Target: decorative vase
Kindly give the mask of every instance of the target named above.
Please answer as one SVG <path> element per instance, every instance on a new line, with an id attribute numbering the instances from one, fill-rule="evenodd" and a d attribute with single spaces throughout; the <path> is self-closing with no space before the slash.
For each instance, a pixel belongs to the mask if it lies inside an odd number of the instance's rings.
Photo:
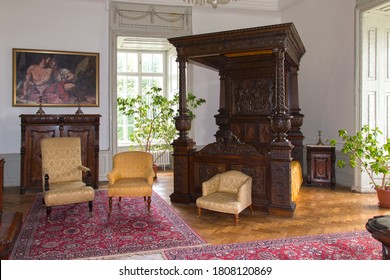
<path id="1" fill-rule="evenodd" d="M 383 189 L 377 188 L 376 189 L 376 190 L 379 202 L 379 206 L 382 207 L 386 208 L 390 208 L 390 190 Z"/>

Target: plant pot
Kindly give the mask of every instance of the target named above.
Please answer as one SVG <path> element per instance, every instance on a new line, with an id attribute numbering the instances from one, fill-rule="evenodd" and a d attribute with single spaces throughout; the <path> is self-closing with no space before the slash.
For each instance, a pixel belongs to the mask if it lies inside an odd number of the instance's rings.
<path id="1" fill-rule="evenodd" d="M 155 174 L 155 178 L 154 176 L 155 180 L 157 177 L 158 165 L 155 163 L 153 163 L 153 169 Z"/>
<path id="2" fill-rule="evenodd" d="M 376 190 L 379 202 L 379 206 L 382 207 L 386 208 L 390 208 L 390 190 L 383 189 L 377 188 L 376 189 Z"/>

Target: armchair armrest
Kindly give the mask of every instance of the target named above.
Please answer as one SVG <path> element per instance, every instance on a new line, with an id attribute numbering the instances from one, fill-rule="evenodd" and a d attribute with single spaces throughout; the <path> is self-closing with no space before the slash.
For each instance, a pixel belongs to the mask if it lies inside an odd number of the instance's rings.
<path id="1" fill-rule="evenodd" d="M 92 172 L 89 170 L 91 169 L 85 166 L 81 165 L 77 167 L 79 168 L 78 169 L 82 171 L 83 172 Z"/>
<path id="2" fill-rule="evenodd" d="M 202 196 L 206 196 L 207 195 L 215 192 L 218 191 L 220 180 L 220 174 L 217 174 L 213 176 L 213 177 L 206 181 L 202 183 Z"/>
<path id="3" fill-rule="evenodd" d="M 120 170 L 115 168 L 111 170 L 107 175 L 107 177 L 109 181 L 109 185 L 111 185 L 115 183 L 115 182 L 121 178 L 120 175 Z"/>
<path id="4" fill-rule="evenodd" d="M 92 175 L 91 171 L 89 170 L 91 169 L 85 166 L 81 165 L 77 167 L 79 168 L 77 169 L 81 170 L 81 171 L 86 173 L 87 175 L 85 180 L 87 181 L 85 183 L 87 186 L 91 186 L 90 179 Z"/>
<path id="5" fill-rule="evenodd" d="M 153 168 L 150 168 L 145 171 L 145 175 L 144 175 L 148 182 L 148 184 L 152 185 L 154 180 L 155 174 Z"/>
<path id="6" fill-rule="evenodd" d="M 248 205 L 252 204 L 252 195 L 251 191 L 252 187 L 252 178 L 249 178 L 239 187 L 237 195 L 237 199 L 240 203 L 244 205 Z"/>

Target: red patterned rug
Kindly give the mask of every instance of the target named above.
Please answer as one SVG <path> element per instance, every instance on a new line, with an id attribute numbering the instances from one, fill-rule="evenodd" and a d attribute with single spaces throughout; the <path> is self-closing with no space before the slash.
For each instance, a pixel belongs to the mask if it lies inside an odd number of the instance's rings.
<path id="1" fill-rule="evenodd" d="M 21 259 L 28 260 L 49 259 L 53 260 L 68 259 L 96 258 L 142 252 L 153 251 L 183 246 L 191 246 L 205 244 L 204 240 L 157 194 L 153 193 L 150 214 L 147 210 L 143 198 L 123 198 L 121 204 L 118 204 L 118 199 L 114 199 L 112 212 L 109 218 L 108 213 L 108 198 L 106 190 L 97 190 L 95 196 L 92 218 L 88 213 L 87 203 L 56 207 L 52 207 L 50 222 L 46 219 L 45 208 L 42 203 L 42 195 L 38 194 L 26 218 L 10 259 Z"/>
<path id="2" fill-rule="evenodd" d="M 376 260 L 381 259 L 382 253 L 381 243 L 372 238 L 368 232 L 353 232 L 351 233 L 339 233 L 335 234 L 300 237 L 259 241 L 229 244 L 219 245 L 209 245 L 194 247 L 164 250 L 165 258 L 171 260 Z"/>

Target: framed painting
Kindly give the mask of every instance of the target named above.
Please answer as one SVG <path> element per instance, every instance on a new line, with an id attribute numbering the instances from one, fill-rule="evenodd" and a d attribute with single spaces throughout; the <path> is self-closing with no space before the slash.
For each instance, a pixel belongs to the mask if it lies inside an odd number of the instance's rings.
<path id="1" fill-rule="evenodd" d="M 36 106 L 40 104 L 43 106 L 67 106 L 74 107 L 79 106 L 90 107 L 99 106 L 99 53 L 41 50 L 13 49 L 13 106 Z"/>

